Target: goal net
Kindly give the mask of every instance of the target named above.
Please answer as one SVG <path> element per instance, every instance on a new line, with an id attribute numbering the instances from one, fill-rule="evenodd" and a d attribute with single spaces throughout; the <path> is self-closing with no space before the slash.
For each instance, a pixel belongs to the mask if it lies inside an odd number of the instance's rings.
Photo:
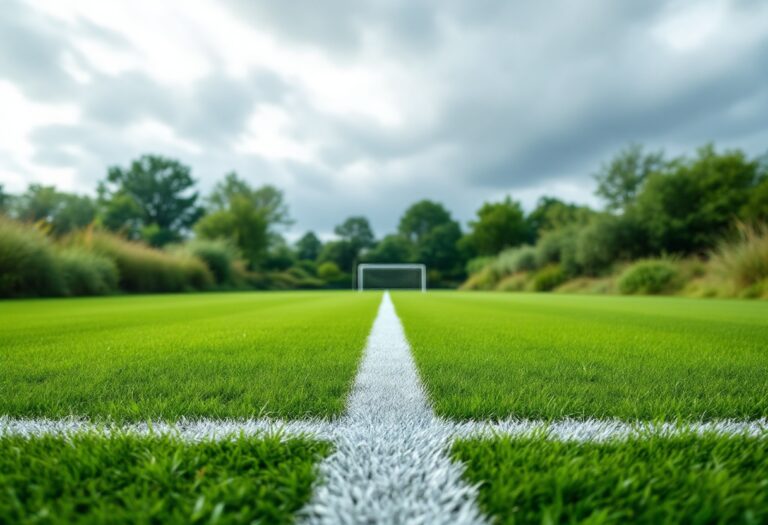
<path id="1" fill-rule="evenodd" d="M 375 289 L 414 289 L 426 291 L 426 266 L 423 264 L 378 264 L 367 263 L 358 265 L 357 270 L 357 288 L 359 291 Z"/>

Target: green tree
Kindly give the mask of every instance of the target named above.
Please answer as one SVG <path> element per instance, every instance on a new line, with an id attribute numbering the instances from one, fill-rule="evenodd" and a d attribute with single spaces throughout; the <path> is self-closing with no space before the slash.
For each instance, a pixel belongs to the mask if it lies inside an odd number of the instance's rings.
<path id="1" fill-rule="evenodd" d="M 398 231 L 403 237 L 413 244 L 416 260 L 425 264 L 432 270 L 439 272 L 441 278 L 454 276 L 462 272 L 465 262 L 457 245 L 461 237 L 461 230 L 459 225 L 442 205 L 426 199 L 416 203 L 407 209 L 400 221 Z"/>
<path id="2" fill-rule="evenodd" d="M 264 211 L 254 206 L 252 201 L 245 195 L 231 195 L 227 207 L 208 214 L 198 221 L 193 229 L 200 238 L 209 239 L 221 239 L 230 241 L 238 248 L 248 262 L 251 268 L 257 268 L 265 257 L 269 243 L 268 224 Z"/>
<path id="3" fill-rule="evenodd" d="M 529 236 L 529 241 L 534 242 L 545 233 L 568 226 L 575 225 L 586 225 L 593 216 L 596 213 L 588 207 L 565 202 L 559 199 L 547 196 L 543 196 L 538 200 L 537 205 L 528 216 L 526 220 L 528 224 Z"/>
<path id="4" fill-rule="evenodd" d="M 517 246 L 524 243 L 529 237 L 529 231 L 521 205 L 517 201 L 512 201 L 510 197 L 506 197 L 503 201 L 495 203 L 485 203 L 477 212 L 477 220 L 470 222 L 471 232 L 469 233 L 470 241 L 473 245 L 478 255 L 494 255 L 509 247 Z"/>
<path id="5" fill-rule="evenodd" d="M 30 184 L 26 192 L 13 200 L 12 213 L 18 220 L 44 223 L 53 235 L 62 235 L 77 229 L 82 228 L 92 223 L 96 216 L 96 205 L 90 197 L 56 191 L 55 186 L 45 186 L 37 184 Z"/>
<path id="6" fill-rule="evenodd" d="M 667 164 L 662 151 L 646 153 L 640 144 L 631 144 L 616 155 L 610 162 L 603 164 L 594 177 L 598 183 L 597 189 L 595 193 L 606 201 L 608 209 L 616 211 L 623 210 L 634 201 L 644 182 L 650 174 L 663 170 Z"/>
<path id="7" fill-rule="evenodd" d="M 688 253 L 704 251 L 714 246 L 748 202 L 758 174 L 758 162 L 748 160 L 742 151 L 734 150 L 718 154 L 713 146 L 709 145 L 699 149 L 695 158 L 690 160 L 683 159 L 665 171 L 651 174 L 637 198 L 636 206 L 628 212 L 634 213 L 647 230 L 651 249 L 657 252 Z"/>
<path id="8" fill-rule="evenodd" d="M 440 203 L 428 200 L 422 200 L 412 205 L 406 210 L 399 223 L 398 229 L 399 233 L 418 246 L 421 241 L 433 228 L 452 221 L 450 214 Z"/>
<path id="9" fill-rule="evenodd" d="M 5 213 L 8 209 L 10 205 L 11 199 L 11 195 L 5 192 L 4 185 L 0 184 L 0 213 Z"/>
<path id="10" fill-rule="evenodd" d="M 749 223 L 768 222 L 768 177 L 763 177 L 757 184 L 751 192 L 748 200 L 741 210 L 740 215 L 743 220 Z"/>
<path id="11" fill-rule="evenodd" d="M 195 231 L 200 237 L 215 239 L 227 239 L 240 249 L 252 268 L 282 267 L 286 258 L 287 245 L 283 250 L 284 242 L 278 231 L 278 227 L 293 223 L 281 191 L 271 186 L 253 187 L 235 173 L 231 172 L 215 186 L 208 200 L 209 213 L 196 224 Z"/>
<path id="12" fill-rule="evenodd" d="M 321 241 L 314 232 L 308 230 L 296 243 L 297 257 L 301 260 L 309 260 L 313 261 L 317 260 L 323 245 Z"/>
<path id="13" fill-rule="evenodd" d="M 318 258 L 318 263 L 333 262 L 341 271 L 349 273 L 353 271 L 354 265 L 358 255 L 357 247 L 350 242 L 345 240 L 338 240 L 325 243 Z"/>
<path id="14" fill-rule="evenodd" d="M 355 247 L 358 253 L 363 249 L 372 247 L 375 243 L 375 236 L 369 223 L 368 219 L 362 216 L 353 216 L 348 218 L 341 224 L 336 226 L 334 231 L 341 239 L 350 243 Z"/>
<path id="15" fill-rule="evenodd" d="M 391 234 L 384 237 L 375 247 L 365 254 L 365 261 L 373 263 L 402 263 L 413 262 L 415 259 L 415 246 L 406 238 L 399 234 Z"/>
<path id="16" fill-rule="evenodd" d="M 130 164 L 127 168 L 115 166 L 109 168 L 106 180 L 100 187 L 101 199 L 104 207 L 102 224 L 113 230 L 122 230 L 132 237 L 143 237 L 153 245 L 162 245 L 181 239 L 184 233 L 199 219 L 203 212 L 202 208 L 197 205 L 198 195 L 193 189 L 196 182 L 192 177 L 188 167 L 175 160 L 153 155 L 144 155 Z"/>

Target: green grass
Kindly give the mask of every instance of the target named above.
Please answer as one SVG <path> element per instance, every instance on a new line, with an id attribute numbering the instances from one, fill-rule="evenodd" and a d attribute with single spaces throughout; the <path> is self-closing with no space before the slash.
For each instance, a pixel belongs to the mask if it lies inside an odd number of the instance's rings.
<path id="1" fill-rule="evenodd" d="M 580 418 L 665 419 L 759 418 L 768 415 L 768 303 L 728 300 L 702 300 L 675 298 L 580 296 L 454 292 L 421 294 L 400 292 L 392 295 L 396 309 L 404 324 L 418 366 L 439 415 L 458 419 L 515 417 L 553 419 L 568 417 Z"/>
<path id="2" fill-rule="evenodd" d="M 134 437 L 126 435 L 103 436 L 88 434 L 69 438 L 45 437 L 30 439 L 15 437 L 0 437 L 0 522 L 52 524 L 87 523 L 291 523 L 293 514 L 309 499 L 315 475 L 314 465 L 329 452 L 329 444 L 301 439 L 282 441 L 278 437 L 261 439 L 239 437 L 229 441 L 185 443 L 169 437 Z"/>
<path id="3" fill-rule="evenodd" d="M 380 294 L 359 294 L 336 292 L 311 292 L 307 293 L 245 293 L 37 300 L 0 302 L 0 415 L 57 417 L 73 415 L 120 421 L 154 419 L 246 417 L 265 415 L 290 418 L 340 415 L 380 301 Z"/>
<path id="4" fill-rule="evenodd" d="M 482 509 L 503 524 L 588 523 L 592 525 L 614 523 L 672 524 L 683 523 L 732 523 L 755 524 L 768 522 L 768 449 L 765 438 L 702 436 L 689 436 L 670 438 L 643 438 L 625 442 L 585 443 L 552 441 L 537 437 L 461 441 L 454 444 L 452 452 L 454 458 L 466 463 L 465 479 L 480 486 L 479 502 Z"/>

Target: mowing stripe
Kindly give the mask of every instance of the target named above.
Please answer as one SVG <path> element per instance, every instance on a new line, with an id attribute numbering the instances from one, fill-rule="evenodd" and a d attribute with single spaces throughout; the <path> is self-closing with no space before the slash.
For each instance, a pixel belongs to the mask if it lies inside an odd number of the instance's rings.
<path id="1" fill-rule="evenodd" d="M 486 522 L 475 504 L 476 488 L 468 486 L 461 478 L 463 470 L 461 466 L 452 462 L 446 454 L 452 435 L 452 426 L 437 419 L 433 414 L 418 376 L 402 326 L 389 296 L 385 293 L 368 340 L 362 363 L 349 400 L 347 414 L 339 422 L 335 440 L 336 450 L 320 466 L 321 484 L 316 487 L 311 501 L 301 514 L 307 524 L 398 523 L 463 524 Z"/>

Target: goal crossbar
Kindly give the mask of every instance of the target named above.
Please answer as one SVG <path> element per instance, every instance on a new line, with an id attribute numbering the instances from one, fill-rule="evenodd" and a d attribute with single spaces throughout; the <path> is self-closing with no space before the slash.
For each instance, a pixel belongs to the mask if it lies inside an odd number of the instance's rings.
<path id="1" fill-rule="evenodd" d="M 419 270 L 421 275 L 421 291 L 426 292 L 426 265 L 419 263 L 363 263 L 358 265 L 357 270 L 357 287 L 358 291 L 363 291 L 363 279 L 364 271 L 368 269 L 375 270 Z"/>

